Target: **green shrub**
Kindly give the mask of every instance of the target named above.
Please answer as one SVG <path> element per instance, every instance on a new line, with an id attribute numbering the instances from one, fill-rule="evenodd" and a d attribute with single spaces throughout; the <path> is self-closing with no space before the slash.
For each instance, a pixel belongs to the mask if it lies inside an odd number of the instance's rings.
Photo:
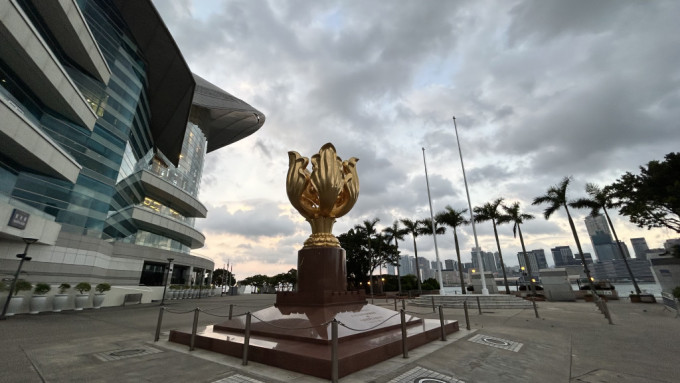
<path id="1" fill-rule="evenodd" d="M 39 295 L 44 295 L 48 293 L 51 289 L 51 285 L 44 283 L 38 283 L 37 285 L 36 283 L 34 290 L 33 289 L 34 294 Z"/>
<path id="2" fill-rule="evenodd" d="M 96 285 L 95 290 L 100 294 L 111 290 L 111 285 L 107 283 L 100 283 Z"/>
<path id="3" fill-rule="evenodd" d="M 673 289 L 672 294 L 678 299 L 680 299 L 680 286 L 678 286 Z"/>
<path id="4" fill-rule="evenodd" d="M 30 291 L 32 288 L 32 284 L 26 280 L 20 279 L 16 281 L 14 289 L 14 295 L 19 295 L 17 294 L 21 291 Z"/>
<path id="5" fill-rule="evenodd" d="M 91 284 L 86 282 L 80 282 L 73 288 L 78 291 L 79 291 L 80 294 L 84 294 L 85 292 L 89 292 L 91 289 Z"/>
<path id="6" fill-rule="evenodd" d="M 429 278 L 424 281 L 423 281 L 421 285 L 423 290 L 438 290 L 439 288 L 439 284 L 437 280 L 433 278 Z"/>
<path id="7" fill-rule="evenodd" d="M 59 292 L 60 294 L 64 294 L 67 290 L 71 288 L 71 285 L 67 283 L 62 283 L 59 287 Z"/>

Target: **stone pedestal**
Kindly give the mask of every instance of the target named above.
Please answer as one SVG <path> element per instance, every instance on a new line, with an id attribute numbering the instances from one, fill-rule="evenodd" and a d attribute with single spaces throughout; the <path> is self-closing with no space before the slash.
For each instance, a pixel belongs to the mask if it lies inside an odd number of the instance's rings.
<path id="1" fill-rule="evenodd" d="M 366 304 L 365 291 L 347 291 L 345 250 L 338 247 L 315 247 L 311 248 L 304 248 L 298 252 L 298 280 L 296 292 L 277 292 L 276 307 L 294 306 L 327 306 L 353 304 Z"/>

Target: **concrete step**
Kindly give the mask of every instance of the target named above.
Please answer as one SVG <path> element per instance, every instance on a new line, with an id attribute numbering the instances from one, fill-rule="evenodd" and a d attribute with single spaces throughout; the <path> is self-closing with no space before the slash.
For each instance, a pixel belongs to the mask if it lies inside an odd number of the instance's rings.
<path id="1" fill-rule="evenodd" d="M 477 308 L 478 301 L 483 309 L 488 308 L 502 309 L 505 308 L 531 308 L 533 304 L 529 301 L 512 295 L 498 294 L 489 295 L 468 294 L 464 295 L 428 295 L 419 297 L 413 300 L 411 304 L 418 306 L 432 306 L 433 298 L 435 306 L 443 305 L 443 307 L 456 308 L 462 308 L 466 300 L 469 308 Z"/>

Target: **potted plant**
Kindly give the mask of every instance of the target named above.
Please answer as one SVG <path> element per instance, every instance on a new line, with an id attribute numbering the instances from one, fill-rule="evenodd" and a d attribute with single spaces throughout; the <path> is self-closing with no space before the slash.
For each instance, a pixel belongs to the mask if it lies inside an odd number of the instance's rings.
<path id="1" fill-rule="evenodd" d="M 21 291 L 30 291 L 32 288 L 32 284 L 26 280 L 20 279 L 16 281 L 14 287 L 14 291 L 10 291 L 9 293 L 11 297 L 9 305 L 5 316 L 11 316 L 18 312 L 22 308 L 23 304 L 24 297 L 17 294 Z"/>
<path id="2" fill-rule="evenodd" d="M 104 293 L 111 290 L 111 285 L 107 283 L 100 283 L 95 286 L 95 291 L 97 291 L 93 298 L 93 308 L 98 309 L 100 308 L 105 298 L 105 294 Z"/>
<path id="3" fill-rule="evenodd" d="M 89 293 L 91 289 L 90 283 L 86 282 L 80 282 L 73 288 L 79 292 L 79 294 L 76 294 L 75 301 L 75 310 L 78 311 L 82 310 L 87 305 L 89 298 Z"/>
<path id="4" fill-rule="evenodd" d="M 51 290 L 51 285 L 44 283 L 37 283 L 33 291 L 33 295 L 30 301 L 30 314 L 37 314 L 40 312 L 45 310 L 47 303 L 47 298 L 46 294 Z"/>
<path id="5" fill-rule="evenodd" d="M 55 294 L 53 302 L 53 312 L 60 312 L 65 309 L 68 301 L 68 294 L 65 293 L 71 288 L 71 285 L 67 283 L 63 283 L 58 287 L 59 293 Z"/>

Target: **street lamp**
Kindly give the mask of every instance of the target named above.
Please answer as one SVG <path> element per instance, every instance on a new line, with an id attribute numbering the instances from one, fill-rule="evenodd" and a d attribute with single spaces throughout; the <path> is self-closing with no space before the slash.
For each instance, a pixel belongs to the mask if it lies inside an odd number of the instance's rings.
<path id="1" fill-rule="evenodd" d="M 24 262 L 25 261 L 29 261 L 33 258 L 27 256 L 27 252 L 30 245 L 38 241 L 38 239 L 32 238 L 22 238 L 26 245 L 23 254 L 17 254 L 16 257 L 21 259 L 20 260 L 18 267 L 13 280 L 11 284 L 7 298 L 0 316 L 0 320 L 6 320 L 6 315 L 7 309 L 13 293 L 19 275 Z"/>
<path id="2" fill-rule="evenodd" d="M 163 306 L 164 304 L 164 298 L 165 300 L 167 286 L 168 280 L 172 274 L 173 269 L 172 271 L 171 265 L 174 260 L 174 258 L 167 258 L 168 262 L 168 272 L 166 273 L 164 285 L 163 295 L 162 300 L 160 305 Z"/>

